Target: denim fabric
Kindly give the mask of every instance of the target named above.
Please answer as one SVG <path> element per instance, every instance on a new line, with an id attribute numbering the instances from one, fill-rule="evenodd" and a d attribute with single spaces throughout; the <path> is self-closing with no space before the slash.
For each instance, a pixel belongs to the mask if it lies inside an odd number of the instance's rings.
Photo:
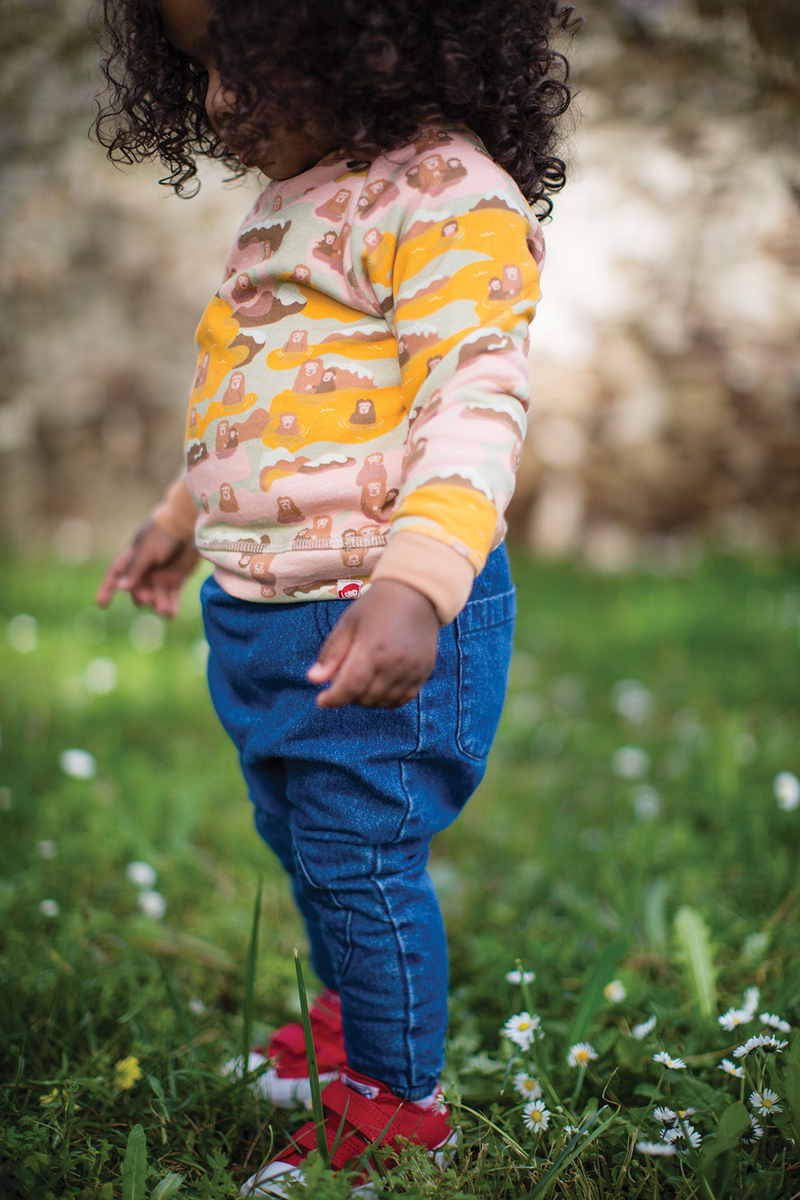
<path id="1" fill-rule="evenodd" d="M 349 1064 L 409 1100 L 429 1095 L 440 1077 L 447 1016 L 447 949 L 439 905 L 426 868 L 430 838 L 454 819 L 481 779 L 504 699 L 515 607 L 505 548 L 493 551 L 462 614 L 440 631 L 436 667 L 416 698 L 398 709 L 318 708 L 314 701 L 319 688 L 304 677 L 320 646 L 350 600 L 265 605 L 233 598 L 210 577 L 201 589 L 209 652 L 209 681 L 216 712 L 237 746 L 255 810 L 256 827 L 285 867 L 307 927 L 314 969 L 324 984 L 340 993 Z"/>

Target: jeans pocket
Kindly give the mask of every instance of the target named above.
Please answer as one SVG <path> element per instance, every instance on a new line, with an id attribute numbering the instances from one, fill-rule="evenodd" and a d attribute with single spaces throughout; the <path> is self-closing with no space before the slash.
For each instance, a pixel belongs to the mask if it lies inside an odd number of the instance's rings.
<path id="1" fill-rule="evenodd" d="M 458 667 L 458 709 L 456 741 L 461 752 L 471 758 L 482 759 L 488 755 L 499 723 L 504 701 L 512 649 L 514 614 L 514 590 L 503 594 L 470 602 L 456 620 Z"/>

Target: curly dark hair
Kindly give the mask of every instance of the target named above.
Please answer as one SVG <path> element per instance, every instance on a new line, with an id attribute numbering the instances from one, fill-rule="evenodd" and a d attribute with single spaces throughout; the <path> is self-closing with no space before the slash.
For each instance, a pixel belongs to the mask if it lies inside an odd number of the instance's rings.
<path id="1" fill-rule="evenodd" d="M 580 23 L 573 9 L 555 0 L 296 0 L 286 4 L 265 4 L 263 0 L 209 0 L 209 27 L 222 85 L 233 97 L 235 115 L 226 124 L 225 133 L 240 149 L 269 135 L 270 114 L 281 113 L 281 123 L 305 130 L 323 123 L 346 157 L 366 162 L 413 139 L 421 125 L 441 119 L 463 123 L 481 138 L 489 154 L 514 178 L 523 193 L 544 217 L 552 207 L 549 195 L 565 185 L 565 164 L 556 154 L 560 119 L 571 102 L 568 62 L 550 43 L 557 31 L 574 32 Z M 154 0 L 103 0 L 106 57 L 101 65 L 108 85 L 93 130 L 112 160 L 128 163 L 159 157 L 169 173 L 160 181 L 184 196 L 196 193 L 198 155 L 222 160 L 236 177 L 246 170 L 212 129 L 204 107 L 207 72 L 169 43 Z"/>

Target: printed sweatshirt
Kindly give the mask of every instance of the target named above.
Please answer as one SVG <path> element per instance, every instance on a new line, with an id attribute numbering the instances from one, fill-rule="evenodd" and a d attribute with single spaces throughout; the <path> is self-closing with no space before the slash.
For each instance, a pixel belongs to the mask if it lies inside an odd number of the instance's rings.
<path id="1" fill-rule="evenodd" d="M 167 531 L 195 540 L 225 591 L 249 601 L 282 602 L 355 597 L 366 582 L 389 577 L 409 584 L 429 596 L 444 624 L 464 606 L 474 578 L 505 534 L 504 516 L 522 449 L 529 396 L 528 329 L 538 298 L 543 247 L 540 230 L 515 183 L 487 154 L 479 140 L 462 126 L 442 125 L 422 131 L 415 143 L 363 165 L 331 155 L 297 177 L 268 185 L 241 227 L 227 264 L 224 282 L 206 309 L 197 330 L 198 364 L 187 419 L 186 470 L 154 517 Z"/>

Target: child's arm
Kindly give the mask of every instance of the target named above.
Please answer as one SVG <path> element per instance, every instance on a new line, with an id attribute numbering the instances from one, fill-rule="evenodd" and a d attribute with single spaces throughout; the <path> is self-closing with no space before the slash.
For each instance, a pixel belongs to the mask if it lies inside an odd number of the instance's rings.
<path id="1" fill-rule="evenodd" d="M 174 617 L 177 612 L 183 585 L 200 559 L 192 538 L 196 511 L 184 479 L 180 479 L 170 488 L 165 500 L 141 527 L 128 547 L 115 558 L 109 567 L 97 593 L 96 602 L 105 608 L 118 590 L 128 590 L 136 604 L 149 607 L 164 617 Z"/>

